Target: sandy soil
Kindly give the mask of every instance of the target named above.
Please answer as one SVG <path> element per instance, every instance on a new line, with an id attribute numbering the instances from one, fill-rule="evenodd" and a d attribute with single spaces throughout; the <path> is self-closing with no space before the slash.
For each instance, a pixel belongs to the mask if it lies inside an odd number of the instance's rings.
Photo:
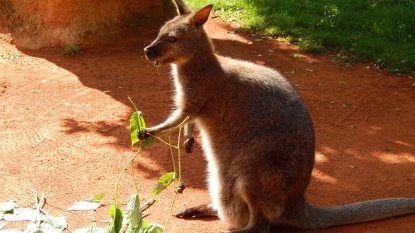
<path id="1" fill-rule="evenodd" d="M 148 125 L 158 124 L 168 116 L 171 108 L 172 87 L 169 76 L 169 67 L 164 67 L 158 70 L 145 60 L 142 49 L 145 44 L 134 47 L 102 47 L 86 50 L 75 56 L 62 56 L 62 49 L 33 52 L 16 48 L 5 34 L 0 36 L 0 55 L 16 51 L 20 56 L 13 60 L 0 58 L 0 181 L 1 185 L 0 202 L 14 200 L 22 207 L 33 207 L 33 192 L 45 193 L 47 202 L 44 209 L 55 216 L 65 216 L 71 230 L 94 224 L 105 227 L 109 218 L 108 207 L 112 203 L 117 177 L 138 148 L 130 146 L 129 131 L 129 116 L 134 110 L 126 97 L 131 97 L 143 114 Z M 286 76 L 306 103 L 314 122 L 317 136 L 316 165 L 307 195 L 311 203 L 321 206 L 329 206 L 370 199 L 389 197 L 415 197 L 415 107 L 415 81 L 405 76 L 388 75 L 374 69 L 371 64 L 358 64 L 347 68 L 333 63 L 334 54 L 314 56 L 301 52 L 287 43 L 265 39 L 258 41 L 261 37 L 236 32 L 229 26 L 211 19 L 207 26 L 218 53 L 267 65 L 276 69 Z M 168 147 L 161 143 L 156 143 L 136 159 L 133 170 L 138 183 L 137 188 L 142 201 L 151 197 L 150 192 L 159 176 L 173 170 Z M 198 143 L 193 154 L 182 154 L 183 179 L 187 188 L 176 200 L 173 212 L 201 203 L 209 203 L 205 182 L 205 163 Z M 415 215 L 375 222 L 313 231 L 303 231 L 276 228 L 274 232 L 322 232 L 326 233 L 351 232 L 415 232 Z M 215 218 L 188 220 L 177 219 L 172 217 L 168 225 L 168 231 L 176 225 L 173 232 L 220 232 L 228 227 Z M 163 224 L 168 213 L 174 190 L 168 188 L 152 205 L 146 218 L 151 222 Z M 106 192 L 104 206 L 95 211 L 75 212 L 64 212 L 68 207 L 77 201 L 100 192 Z M 135 191 L 130 167 L 120 185 L 120 202 L 123 209 L 130 195 Z M 5 229 L 24 229 L 28 222 L 7 222 Z"/>

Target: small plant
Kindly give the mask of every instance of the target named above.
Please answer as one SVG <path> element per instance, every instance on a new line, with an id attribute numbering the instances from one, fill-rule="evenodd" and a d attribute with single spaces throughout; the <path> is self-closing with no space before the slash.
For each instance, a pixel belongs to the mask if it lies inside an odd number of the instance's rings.
<path id="1" fill-rule="evenodd" d="M 11 51 L 13 52 L 7 52 L 0 55 L 1 58 L 6 59 L 12 60 L 16 59 L 20 57 L 20 54 L 17 52 L 15 51 Z"/>
<path id="2" fill-rule="evenodd" d="M 70 45 L 72 46 L 68 46 L 64 48 L 63 54 L 65 55 L 69 55 L 73 56 L 77 54 L 80 54 L 81 52 L 81 48 L 79 46 L 75 45 Z"/>
<path id="3" fill-rule="evenodd" d="M 118 178 L 116 184 L 114 196 L 114 202 L 109 209 L 109 213 L 111 218 L 109 224 L 106 228 L 98 227 L 94 224 L 88 227 L 75 230 L 83 232 L 110 233 L 118 233 L 122 232 L 131 233 L 163 233 L 168 222 L 177 194 L 182 193 L 184 186 L 181 181 L 180 142 L 181 129 L 188 119 L 187 117 L 183 122 L 165 134 L 158 136 L 151 135 L 145 140 L 141 141 L 139 149 L 125 166 Z M 153 144 L 154 139 L 158 139 L 170 147 L 173 166 L 173 171 L 162 175 L 151 191 L 152 197 L 146 203 L 140 203 L 138 192 L 130 196 L 125 213 L 118 206 L 118 197 L 120 181 L 129 165 L 133 166 L 134 159 L 146 148 Z M 0 203 L 0 218 L 9 221 L 16 221 L 17 218 L 20 221 L 31 221 L 24 232 L 33 233 L 44 233 L 53 232 L 58 233 L 62 232 L 66 229 L 71 232 L 68 228 L 65 216 L 56 217 L 44 211 L 43 207 L 46 203 L 45 195 L 43 194 L 39 197 L 35 190 L 35 209 L 26 208 L 22 208 L 12 201 Z M 156 197 L 172 183 L 175 184 L 174 194 L 169 213 L 164 224 L 164 225 L 150 223 L 143 219 L 142 210 L 151 205 Z M 145 121 L 141 114 L 130 99 L 136 111 L 130 116 L 130 135 L 133 146 L 140 141 L 138 137 L 138 133 L 144 133 L 146 129 Z M 105 193 L 99 193 L 87 198 L 79 201 L 69 207 L 66 211 L 83 211 L 94 210 L 100 207 Z M 170 134 L 176 131 L 178 129 L 178 142 L 176 146 L 170 143 Z M 177 149 L 177 162 L 174 154 L 173 149 Z M 5 223 L 0 222 L 0 231 L 4 227 Z M 168 136 L 168 142 L 162 139 L 162 137 Z M 134 183 L 136 183 L 133 172 Z"/>
<path id="4" fill-rule="evenodd" d="M 142 141 L 138 150 L 137 151 L 127 164 L 121 173 L 117 181 L 114 197 L 114 204 L 110 207 L 109 211 L 111 218 L 108 228 L 106 229 L 106 233 L 120 233 L 126 227 L 122 225 L 124 219 L 127 220 L 126 232 L 129 233 L 137 232 L 142 233 L 163 233 L 171 214 L 172 207 L 177 196 L 177 194 L 182 192 L 184 187 L 181 181 L 180 148 L 180 141 L 181 129 L 187 120 L 187 117 L 183 122 L 170 131 L 160 136 L 149 135 L 150 137 Z M 132 195 L 129 200 L 125 214 L 118 208 L 118 191 L 120 180 L 128 166 L 132 165 L 135 158 L 146 148 L 152 145 L 155 139 L 157 139 L 169 146 L 172 158 L 173 167 L 174 171 L 164 174 L 153 188 L 152 193 L 153 197 L 144 204 L 140 204 L 138 193 Z M 174 182 L 176 180 L 176 186 L 171 207 L 164 226 L 157 224 L 149 223 L 142 218 L 141 210 L 153 202 L 154 198 Z M 138 137 L 139 133 L 145 133 L 146 125 L 143 117 L 134 104 L 129 98 L 136 111 L 130 116 L 130 137 L 133 146 L 140 141 Z M 178 129 L 178 141 L 177 146 L 170 143 L 170 134 Z M 176 164 L 173 149 L 177 149 L 177 157 L 178 171 L 176 171 Z M 167 136 L 169 137 L 168 143 L 160 137 Z"/>
<path id="5" fill-rule="evenodd" d="M 349 67 L 357 62 L 357 60 L 356 56 L 347 51 L 343 50 L 342 50 L 333 58 L 333 62 L 335 62 L 335 63 L 343 66 L 347 68 L 348 67 Z"/>

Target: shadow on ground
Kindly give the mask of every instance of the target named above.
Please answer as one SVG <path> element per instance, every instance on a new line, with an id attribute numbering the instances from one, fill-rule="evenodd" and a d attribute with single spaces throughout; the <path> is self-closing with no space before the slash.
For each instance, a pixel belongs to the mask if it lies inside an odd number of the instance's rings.
<path id="1" fill-rule="evenodd" d="M 316 163 L 313 179 L 307 192 L 310 202 L 317 205 L 335 205 L 368 199 L 398 196 L 415 197 L 415 143 L 412 130 L 415 126 L 413 121 L 415 94 L 410 80 L 400 77 L 387 75 L 373 69 L 370 64 L 360 64 L 347 68 L 333 64 L 331 54 L 316 56 L 305 54 L 287 44 L 241 33 L 234 33 L 232 28 L 221 23 L 212 22 L 207 26 L 217 50 L 220 54 L 263 64 L 275 68 L 287 77 L 303 99 L 308 107 L 316 128 L 317 142 Z M 98 120 L 80 120 L 75 117 L 62 117 L 60 123 L 64 132 L 68 137 L 90 133 L 98 134 L 100 138 L 110 138 L 114 140 L 108 146 L 124 149 L 130 148 L 128 121 L 130 115 L 134 110 L 127 97 L 131 98 L 142 112 L 149 126 L 162 122 L 168 115 L 172 106 L 171 96 L 173 92 L 168 67 L 163 67 L 158 70 L 146 61 L 143 55 L 144 43 L 129 47 L 103 47 L 84 51 L 76 56 L 63 56 L 60 49 L 45 51 L 21 51 L 29 56 L 45 59 L 75 75 L 83 85 L 89 89 L 97 90 L 97 101 L 103 95 L 110 96 L 113 101 L 122 105 L 110 109 L 115 117 Z M 171 170 L 169 148 L 160 143 L 151 148 L 142 156 L 146 163 L 136 162 L 135 169 L 149 179 L 156 179 L 166 170 Z M 205 191 L 205 163 L 198 143 L 193 154 L 183 156 L 182 163 L 186 186 Z M 368 232 L 364 226 L 369 226 L 374 229 L 387 228 L 383 223 L 360 224 L 354 228 L 345 227 L 321 232 L 348 232 L 352 228 L 357 232 Z M 412 224 L 413 216 L 397 221 L 389 220 L 403 228 Z M 100 106 L 106 111 L 105 103 Z"/>

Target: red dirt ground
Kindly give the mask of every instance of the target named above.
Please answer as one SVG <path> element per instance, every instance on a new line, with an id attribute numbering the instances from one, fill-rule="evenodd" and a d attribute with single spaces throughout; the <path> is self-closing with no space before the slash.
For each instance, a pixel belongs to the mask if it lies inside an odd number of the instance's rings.
<path id="1" fill-rule="evenodd" d="M 47 195 L 45 210 L 55 216 L 65 216 L 71 230 L 94 224 L 105 227 L 109 218 L 108 207 L 112 202 L 117 177 L 138 148 L 131 148 L 129 136 L 129 116 L 134 110 L 126 97 L 131 97 L 143 114 L 148 125 L 158 124 L 168 116 L 171 106 L 172 86 L 170 82 L 168 67 L 163 67 L 158 71 L 144 59 L 142 49 L 145 45 L 134 47 L 103 47 L 87 50 L 77 56 L 62 56 L 62 49 L 43 51 L 23 51 L 10 44 L 10 37 L 1 34 L 0 55 L 15 51 L 21 56 L 16 59 L 0 59 L 0 137 L 1 147 L 0 180 L 1 185 L 0 202 L 14 200 L 22 207 L 33 207 L 33 191 Z M 233 33 L 231 27 L 211 19 L 207 27 L 219 54 L 252 61 L 275 68 L 287 77 L 307 105 L 314 122 L 317 136 L 316 165 L 307 195 L 310 202 L 319 206 L 336 205 L 376 198 L 395 197 L 415 197 L 415 89 L 414 80 L 404 76 L 388 75 L 374 69 L 373 64 L 359 64 L 346 68 L 331 62 L 335 55 L 329 54 L 314 56 L 301 52 L 287 43 L 265 39 L 261 41 L 249 34 Z M 194 154 L 182 154 L 183 179 L 187 188 L 176 200 L 173 212 L 198 204 L 210 202 L 205 184 L 205 162 L 197 143 Z M 133 165 L 141 201 L 151 197 L 150 191 L 160 175 L 173 170 L 168 147 L 161 143 L 156 143 L 137 159 Z M 326 233 L 351 232 L 415 232 L 415 215 L 380 221 L 313 231 L 304 231 L 277 228 L 274 232 L 322 232 Z M 172 217 L 169 222 L 167 232 L 175 226 L 173 232 L 219 232 L 227 226 L 215 218 L 183 220 Z M 154 223 L 164 224 L 172 198 L 172 187 L 158 196 L 146 219 Z M 105 205 L 96 211 L 74 212 L 64 212 L 68 207 L 77 201 L 100 192 L 106 192 Z M 129 168 L 120 185 L 120 203 L 123 210 L 130 195 L 136 192 Z M 4 229 L 24 229 L 28 222 L 7 223 Z M 292 56 L 299 53 L 303 54 L 300 59 Z"/>

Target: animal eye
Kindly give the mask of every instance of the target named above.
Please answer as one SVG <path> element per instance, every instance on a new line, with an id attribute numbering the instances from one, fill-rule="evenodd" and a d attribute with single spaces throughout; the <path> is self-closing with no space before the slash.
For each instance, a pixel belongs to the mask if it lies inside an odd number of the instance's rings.
<path id="1" fill-rule="evenodd" d="M 167 38 L 168 41 L 172 43 L 176 42 L 178 39 L 178 38 L 170 36 L 170 37 Z"/>

